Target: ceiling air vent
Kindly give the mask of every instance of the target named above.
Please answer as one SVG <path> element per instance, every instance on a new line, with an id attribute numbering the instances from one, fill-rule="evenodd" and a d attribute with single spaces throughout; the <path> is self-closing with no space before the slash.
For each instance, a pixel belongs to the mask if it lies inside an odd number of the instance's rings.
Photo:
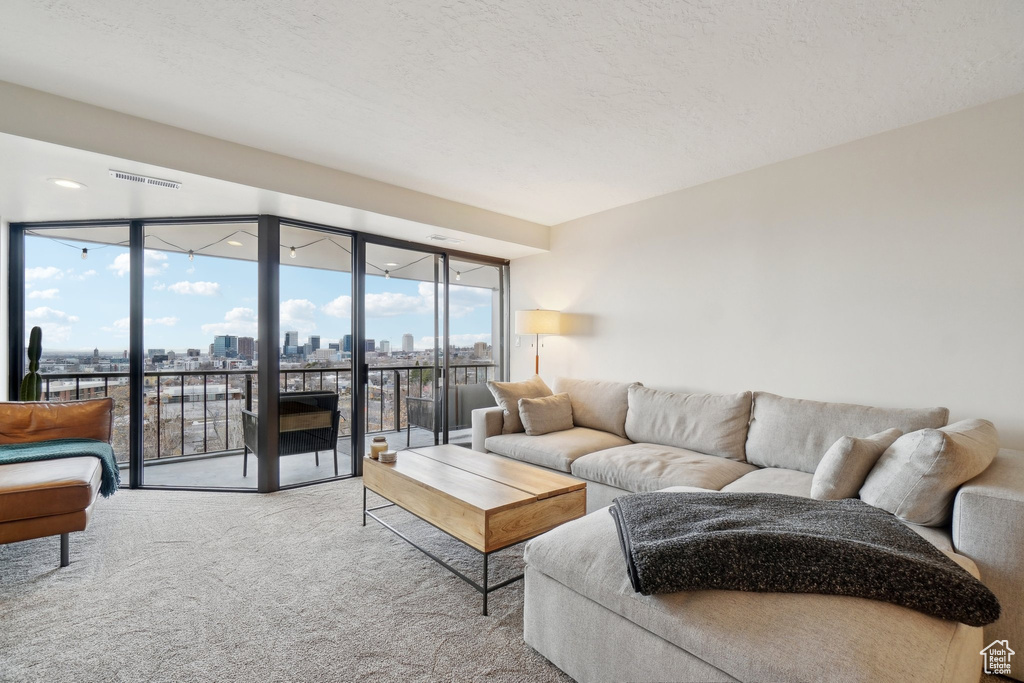
<path id="1" fill-rule="evenodd" d="M 109 169 L 109 175 L 116 179 L 172 189 L 180 189 L 182 183 L 175 181 L 155 178 L 127 172 Z"/>
<path id="2" fill-rule="evenodd" d="M 427 239 L 432 241 L 450 244 L 460 244 L 464 242 L 464 240 L 460 239 L 437 234 L 428 235 Z"/>

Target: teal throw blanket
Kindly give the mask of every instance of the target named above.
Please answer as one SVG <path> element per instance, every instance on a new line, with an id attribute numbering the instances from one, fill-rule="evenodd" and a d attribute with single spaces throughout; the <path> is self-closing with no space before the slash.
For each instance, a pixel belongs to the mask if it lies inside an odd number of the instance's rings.
<path id="1" fill-rule="evenodd" d="M 87 439 L 61 439 L 30 443 L 0 445 L 0 465 L 5 464 L 53 459 L 92 456 L 99 458 L 102 469 L 100 494 L 105 497 L 109 497 L 119 488 L 120 474 L 111 446 L 104 442 Z"/>

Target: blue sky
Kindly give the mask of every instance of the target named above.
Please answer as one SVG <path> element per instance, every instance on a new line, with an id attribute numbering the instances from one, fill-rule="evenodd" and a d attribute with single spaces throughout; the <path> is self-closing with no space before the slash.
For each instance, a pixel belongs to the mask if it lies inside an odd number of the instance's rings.
<path id="1" fill-rule="evenodd" d="M 90 350 L 95 347 L 110 353 L 128 348 L 128 249 L 120 246 L 104 247 L 62 239 L 66 246 L 44 238 L 26 236 L 26 323 L 43 327 L 43 350 Z M 199 256 L 190 262 L 185 254 L 146 250 L 145 347 L 181 350 L 191 347 L 206 349 L 217 333 L 256 337 L 257 270 L 254 262 Z M 351 290 L 349 274 L 283 265 L 281 272 L 281 332 L 297 330 L 303 343 L 310 334 L 320 334 L 322 348 L 351 332 Z M 427 348 L 433 343 L 433 284 L 367 276 L 367 337 L 390 340 L 393 348 L 400 348 L 403 333 L 413 333 L 417 350 Z M 471 346 L 474 341 L 491 342 L 491 290 L 453 285 L 450 294 L 452 346 Z M 89 248 L 88 260 L 81 259 L 81 247 Z"/>

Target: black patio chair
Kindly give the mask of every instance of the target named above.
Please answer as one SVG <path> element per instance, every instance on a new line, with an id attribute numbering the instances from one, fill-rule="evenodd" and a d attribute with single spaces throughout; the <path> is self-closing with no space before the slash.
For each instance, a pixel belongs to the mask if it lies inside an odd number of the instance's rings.
<path id="1" fill-rule="evenodd" d="M 496 401 L 485 383 L 458 385 L 449 387 L 448 422 L 449 429 L 462 429 L 471 426 L 471 414 L 474 409 L 496 406 Z M 439 412 L 434 410 L 434 398 L 406 396 L 407 425 L 407 449 L 411 442 L 411 429 L 413 426 L 433 431 L 436 445 L 439 440 L 438 434 L 443 430 Z"/>
<path id="2" fill-rule="evenodd" d="M 337 442 L 341 417 L 338 407 L 338 394 L 334 392 L 320 391 L 288 392 L 280 394 L 278 445 L 279 456 L 315 452 L 315 464 L 319 467 L 319 450 L 333 450 L 335 476 L 338 476 Z M 243 476 L 247 476 L 247 459 L 249 451 L 258 453 L 257 427 L 258 421 L 256 413 L 248 410 L 242 410 L 244 445 Z"/>

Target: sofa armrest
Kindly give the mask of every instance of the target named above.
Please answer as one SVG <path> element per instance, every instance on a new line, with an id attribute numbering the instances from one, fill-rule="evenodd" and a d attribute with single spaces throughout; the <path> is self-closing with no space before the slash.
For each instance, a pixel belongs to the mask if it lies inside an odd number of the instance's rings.
<path id="1" fill-rule="evenodd" d="M 985 627 L 985 642 L 1007 639 L 1012 643 L 1024 643 L 1024 508 L 1024 451 L 1000 450 L 994 461 L 982 474 L 963 485 L 957 493 L 954 504 L 952 532 L 954 547 L 957 552 L 971 558 L 977 565 L 983 582 L 996 594 L 1003 608 L 999 621 Z M 1015 679 L 1024 680 L 1014 666 Z"/>
<path id="2" fill-rule="evenodd" d="M 474 409 L 471 414 L 472 434 L 472 450 L 487 453 L 485 442 L 488 437 L 502 434 L 504 409 L 497 407 Z"/>

